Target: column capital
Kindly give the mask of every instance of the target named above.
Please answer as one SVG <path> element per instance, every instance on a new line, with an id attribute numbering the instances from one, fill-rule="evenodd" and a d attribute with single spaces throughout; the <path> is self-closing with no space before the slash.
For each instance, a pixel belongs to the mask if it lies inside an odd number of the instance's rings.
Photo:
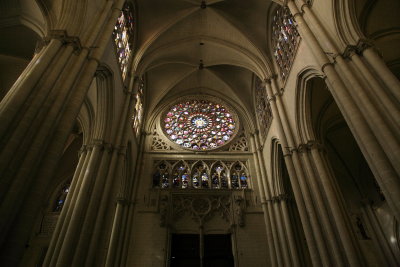
<path id="1" fill-rule="evenodd" d="M 308 141 L 306 145 L 309 150 L 313 150 L 314 149 L 322 151 L 325 151 L 325 148 L 323 144 L 315 140 L 311 140 L 309 141 Z"/>
<path id="2" fill-rule="evenodd" d="M 289 197 L 287 194 L 282 193 L 280 194 L 275 196 L 271 198 L 271 201 L 274 202 L 279 202 L 286 201 L 290 198 Z"/>
<path id="3" fill-rule="evenodd" d="M 306 153 L 309 149 L 308 145 L 306 144 L 300 144 L 297 149 L 298 152 L 301 153 Z"/>
<path id="4" fill-rule="evenodd" d="M 85 152 L 87 152 L 87 145 L 82 145 L 78 152 L 78 154 L 79 156 Z"/>
<path id="5" fill-rule="evenodd" d="M 283 157 L 292 156 L 293 152 L 296 151 L 297 151 L 297 149 L 289 147 L 285 147 L 282 149 L 283 155 Z"/>
<path id="6" fill-rule="evenodd" d="M 75 53 L 80 53 L 80 52 L 83 48 L 80 41 L 80 38 L 76 36 L 69 36 L 66 30 L 52 30 L 48 33 L 50 34 L 45 38 L 45 42 L 47 42 L 51 40 L 51 39 L 55 39 L 59 40 L 65 45 L 70 45 L 72 46 Z"/>
<path id="7" fill-rule="evenodd" d="M 352 57 L 353 55 L 358 54 L 359 50 L 358 52 L 358 47 L 353 45 L 347 45 L 343 53 L 342 54 L 343 58 L 348 58 L 348 59 Z"/>

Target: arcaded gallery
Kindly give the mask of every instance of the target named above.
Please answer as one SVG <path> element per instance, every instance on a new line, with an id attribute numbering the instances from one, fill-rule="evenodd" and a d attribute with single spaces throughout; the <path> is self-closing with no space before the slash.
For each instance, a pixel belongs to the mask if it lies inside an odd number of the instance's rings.
<path id="1" fill-rule="evenodd" d="M 400 0 L 0 0 L 0 266 L 9 267 L 318 267 L 395 267 L 400 265 Z"/>

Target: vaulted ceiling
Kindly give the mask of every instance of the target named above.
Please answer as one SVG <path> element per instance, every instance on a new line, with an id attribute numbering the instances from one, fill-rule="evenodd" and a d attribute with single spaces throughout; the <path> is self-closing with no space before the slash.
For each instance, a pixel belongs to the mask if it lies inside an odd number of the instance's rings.
<path id="1" fill-rule="evenodd" d="M 166 100 L 190 94 L 211 94 L 235 103 L 251 114 L 253 110 L 252 78 L 254 74 L 262 78 L 267 77 L 271 66 L 268 45 L 270 38 L 268 34 L 269 16 L 273 7 L 272 1 L 266 0 L 209 0 L 205 1 L 195 0 L 138 0 L 136 4 L 137 24 L 137 39 L 135 45 L 135 56 L 133 64 L 136 73 L 146 76 L 146 109 L 150 115 L 159 104 Z"/>

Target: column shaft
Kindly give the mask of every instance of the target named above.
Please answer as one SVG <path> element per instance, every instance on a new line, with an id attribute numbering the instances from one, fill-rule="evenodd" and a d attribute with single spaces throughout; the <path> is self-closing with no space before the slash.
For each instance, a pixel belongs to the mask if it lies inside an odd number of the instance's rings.
<path id="1" fill-rule="evenodd" d="M 311 148 L 311 154 L 315 163 L 315 166 L 318 172 L 320 179 L 321 184 L 323 188 L 333 217 L 338 231 L 338 234 L 342 242 L 343 248 L 346 255 L 350 263 L 358 262 L 362 262 L 362 258 L 360 254 L 360 249 L 355 236 L 351 228 L 349 219 L 346 211 L 342 209 L 339 203 L 341 200 L 337 193 L 332 184 L 332 174 L 330 174 L 323 161 L 320 152 L 315 148 Z"/>
<path id="2" fill-rule="evenodd" d="M 389 204 L 393 210 L 397 218 L 400 218 L 400 181 L 398 178 L 398 174 L 395 168 L 399 168 L 400 164 L 399 160 L 391 154 L 390 159 L 385 153 L 365 120 L 364 116 L 358 108 L 340 77 L 334 68 L 319 44 L 316 38 L 307 25 L 302 16 L 299 12 L 295 3 L 292 0 L 288 2 L 288 7 L 298 23 L 298 29 L 302 37 L 309 46 L 317 61 L 326 75 L 330 86 L 330 90 L 339 108 L 343 114 L 360 147 L 386 196 Z M 400 148 L 396 147 L 396 156 Z M 358 263 L 353 264 L 358 265 Z"/>
<path id="3" fill-rule="evenodd" d="M 72 261 L 73 253 L 74 249 L 79 238 L 81 227 L 86 209 L 88 204 L 89 196 L 88 192 L 90 192 L 92 188 L 94 180 L 97 167 L 99 163 L 99 157 L 102 149 L 100 145 L 94 145 L 93 149 L 85 174 L 83 178 L 82 185 L 77 197 L 76 203 L 74 207 L 70 222 L 61 247 L 60 252 L 56 265 L 59 266 L 70 266 Z"/>
<path id="4" fill-rule="evenodd" d="M 290 154 L 285 153 L 284 157 L 286 166 L 288 170 L 290 180 L 293 190 L 300 216 L 308 246 L 310 254 L 311 260 L 314 266 L 321 266 L 321 257 L 315 238 L 311 225 L 307 209 L 306 208 L 296 173 L 294 169 L 293 162 L 290 158 Z M 283 130 L 282 121 L 279 114 L 275 100 L 276 98 L 272 91 L 271 83 L 267 83 L 266 86 L 267 94 L 271 100 L 271 108 L 273 116 L 276 120 L 280 141 L 284 149 L 290 149 L 287 142 L 285 131 Z"/>
<path id="5" fill-rule="evenodd" d="M 312 226 L 314 235 L 320 252 L 321 259 L 325 264 L 329 264 L 330 260 L 329 253 L 326 246 L 327 245 L 323 237 L 323 233 L 322 228 L 318 219 L 317 210 L 316 210 L 306 182 L 306 179 L 302 165 L 300 161 L 298 153 L 296 149 L 294 149 L 296 146 L 293 137 L 291 128 L 289 124 L 285 109 L 281 100 L 275 78 L 271 83 L 273 89 L 276 96 L 276 101 L 275 101 L 277 109 L 283 128 L 285 132 L 285 136 L 287 137 L 288 147 L 292 148 L 291 160 L 295 171 L 299 187 L 308 215 L 310 221 Z M 271 91 L 272 94 L 272 88 Z"/>
<path id="6" fill-rule="evenodd" d="M 276 238 L 274 232 L 275 232 L 272 228 L 272 224 L 270 220 L 271 216 L 270 208 L 267 202 L 266 197 L 264 186 L 261 180 L 262 180 L 260 168 L 261 168 L 260 162 L 258 157 L 257 148 L 255 140 L 255 135 L 252 135 L 250 139 L 251 146 L 254 152 L 255 164 L 257 176 L 256 176 L 261 202 L 262 207 L 264 216 L 264 220 L 266 228 L 266 232 L 268 243 L 268 247 L 271 260 L 271 266 L 279 266 L 280 260 L 280 256 L 279 249 L 277 252 L 277 243 Z"/>

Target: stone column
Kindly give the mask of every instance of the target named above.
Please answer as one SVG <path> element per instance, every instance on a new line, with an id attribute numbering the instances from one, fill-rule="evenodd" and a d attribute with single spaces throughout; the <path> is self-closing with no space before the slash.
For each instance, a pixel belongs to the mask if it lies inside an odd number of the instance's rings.
<path id="1" fill-rule="evenodd" d="M 323 195 L 319 186 L 319 181 L 320 177 L 315 172 L 315 167 L 311 163 L 310 157 L 307 145 L 300 145 L 298 148 L 299 153 L 306 171 L 308 179 L 307 180 L 309 187 L 316 204 L 317 209 L 321 222 L 324 227 L 327 239 L 327 243 L 331 251 L 336 265 L 346 265 L 346 261 L 343 259 L 340 246 L 337 239 L 333 223 L 331 223 L 329 215 Z"/>
<path id="2" fill-rule="evenodd" d="M 300 258 L 298 252 L 298 248 L 296 243 L 295 236 L 293 230 L 293 223 L 290 219 L 289 215 L 287 202 L 288 200 L 288 196 L 282 193 L 279 197 L 280 205 L 283 221 L 287 235 L 289 245 L 291 254 L 292 262 L 293 266 L 301 266 L 301 263 Z"/>
<path id="3" fill-rule="evenodd" d="M 347 64 L 340 55 L 335 57 L 340 67 L 347 79 L 351 79 L 353 85 L 358 85 L 355 93 L 353 88 L 347 88 L 345 83 L 342 79 L 322 48 L 316 37 L 299 11 L 294 1 L 290 0 L 287 4 L 297 23 L 299 32 L 301 36 L 307 44 L 314 55 L 317 62 L 321 67 L 327 78 L 327 84 L 335 100 L 364 155 L 387 199 L 388 203 L 394 212 L 396 218 L 400 219 L 400 181 L 399 177 L 400 173 L 400 149 L 398 135 L 391 132 L 390 128 L 385 124 L 385 131 L 380 130 L 364 116 L 370 112 L 363 114 L 359 106 L 365 104 L 372 109 L 373 106 L 359 87 L 357 81 L 350 77 Z M 318 33 L 325 40 L 324 44 L 329 44 L 323 30 L 321 25 L 316 21 Z M 372 120 L 379 125 L 383 125 L 375 113 Z M 311 15 L 308 17 L 313 18 L 307 5 L 303 5 L 302 8 Z M 356 93 L 362 99 L 354 99 Z M 385 143 L 385 137 L 388 137 L 388 144 Z M 336 49 L 332 43 L 329 48 Z M 375 106 L 372 110 L 376 110 Z"/>
<path id="4" fill-rule="evenodd" d="M 306 200 L 303 196 L 303 194 L 299 184 L 299 178 L 297 175 L 292 158 L 292 148 L 287 141 L 287 134 L 291 134 L 284 130 L 280 111 L 278 113 L 277 102 L 277 94 L 273 94 L 271 83 L 275 78 L 273 77 L 272 79 L 267 81 L 266 86 L 267 94 L 270 100 L 272 114 L 276 122 L 277 127 L 281 144 L 283 148 L 285 163 L 287 167 L 298 209 L 310 253 L 311 260 L 314 266 L 320 266 L 323 264 L 329 264 L 325 251 L 325 245 L 320 246 L 320 241 L 317 243 L 317 238 L 314 233 L 309 213 L 313 213 L 306 208 Z M 317 232 L 318 239 L 320 240 L 320 232 Z M 321 249 L 323 253 L 320 254 Z"/>
<path id="5" fill-rule="evenodd" d="M 347 213 L 343 205 L 341 196 L 336 187 L 333 180 L 333 175 L 325 164 L 326 160 L 323 160 L 323 156 L 321 153 L 321 146 L 317 143 L 311 142 L 307 145 L 311 148 L 311 153 L 314 165 L 318 173 L 319 179 L 325 194 L 329 208 L 334 219 L 335 225 L 344 250 L 345 255 L 350 263 L 355 262 L 360 262 L 364 265 L 365 263 L 362 258 L 360 248 L 355 235 L 351 227 L 351 223 Z"/>
<path id="6" fill-rule="evenodd" d="M 99 157 L 99 167 L 97 172 L 95 175 L 95 179 L 93 187 L 91 191 L 89 204 L 83 217 L 83 222 L 81 226 L 81 231 L 79 236 L 79 240 L 75 246 L 73 259 L 72 266 L 83 266 L 84 262 L 87 258 L 88 247 L 93 233 L 93 226 L 95 223 L 100 203 L 104 192 L 108 190 L 105 186 L 106 182 L 107 174 L 110 164 L 110 159 L 113 148 L 109 144 L 105 144 L 101 156 L 101 160 Z"/>
<path id="7" fill-rule="evenodd" d="M 362 54 L 368 62 L 370 67 L 374 70 L 389 89 L 398 102 L 396 103 L 400 102 L 400 83 L 398 79 L 389 69 L 382 59 L 376 52 L 377 51 L 372 48 L 374 47 L 370 47 L 366 49 L 365 49 Z"/>
<path id="8" fill-rule="evenodd" d="M 264 186 L 262 182 L 261 167 L 258 153 L 256 151 L 258 150 L 256 144 L 255 138 L 256 138 L 255 134 L 252 134 L 250 140 L 251 147 L 254 154 L 257 182 L 260 196 L 260 200 L 263 211 L 267 237 L 269 252 L 271 260 L 271 266 L 280 266 L 281 263 L 279 247 L 277 243 L 276 233 L 275 229 L 272 229 L 272 224 L 270 220 L 271 218 L 271 208 L 268 204 L 265 191 Z"/>
<path id="9" fill-rule="evenodd" d="M 272 198 L 271 202 L 274 210 L 274 215 L 273 215 L 276 221 L 278 233 L 279 242 L 283 253 L 284 266 L 299 266 L 300 262 L 292 257 L 294 251 L 292 251 L 293 246 L 290 246 L 289 241 L 289 236 L 288 238 L 287 233 L 288 229 L 284 226 L 286 226 L 285 222 L 282 218 L 281 201 L 281 195 Z"/>
<path id="10" fill-rule="evenodd" d="M 327 84 L 338 106 L 346 120 L 370 166 L 387 199 L 388 203 L 394 211 L 396 217 L 400 219 L 400 183 L 399 174 L 396 170 L 400 165 L 400 160 L 397 156 L 400 152 L 400 148 L 396 145 L 390 149 L 394 151 L 385 151 L 381 145 L 384 140 L 378 140 L 371 129 L 362 113 L 346 87 L 344 83 L 318 42 L 315 36 L 306 23 L 293 0 L 289 0 L 287 4 L 291 12 L 297 21 L 299 33 L 307 44 L 314 55 L 317 62 L 321 67 L 327 78 Z M 392 137 L 388 141 L 396 143 Z M 360 263 L 354 263 L 356 266 Z"/>
<path id="11" fill-rule="evenodd" d="M 105 216 L 110 199 L 111 189 L 115 182 L 122 182 L 118 179 L 115 179 L 115 174 L 116 170 L 120 169 L 122 165 L 121 164 L 126 156 L 126 145 L 128 136 L 128 132 L 131 128 L 130 119 L 131 121 L 131 113 L 135 104 L 134 94 L 137 93 L 139 85 L 139 77 L 129 75 L 130 83 L 125 93 L 125 101 L 119 117 L 120 119 L 114 142 L 117 147 L 112 153 L 106 178 L 106 183 L 104 187 L 105 189 L 100 200 L 100 205 L 98 210 L 96 219 L 93 225 L 93 234 L 91 239 L 87 256 L 85 263 L 85 266 L 93 266 L 98 246 L 98 241 L 103 232 L 102 229 L 104 225 Z M 115 227 L 120 227 L 120 220 L 114 223 L 116 223 Z M 111 256 L 115 255 L 114 252 L 107 252 Z M 115 248 L 113 245 L 109 250 Z M 111 241 L 113 241 L 112 236 Z"/>
<path id="12" fill-rule="evenodd" d="M 98 143 L 93 144 L 93 148 L 85 174 L 82 178 L 83 179 L 82 184 L 77 197 L 64 239 L 63 239 L 59 255 L 55 264 L 57 266 L 70 266 L 72 261 L 74 250 L 79 239 L 81 231 L 81 227 L 84 222 L 84 216 L 87 211 L 87 207 L 90 197 L 91 196 L 87 193 L 92 191 L 93 186 L 96 172 L 99 163 L 99 159 L 103 144 L 100 142 L 96 142 Z"/>
<path id="13" fill-rule="evenodd" d="M 63 151 L 64 145 L 76 119 L 100 59 L 105 49 L 120 11 L 124 1 L 120 0 L 116 4 L 115 9 L 110 11 L 113 1 L 107 1 L 99 13 L 98 20 L 93 21 L 87 36 L 81 38 L 68 36 L 62 31 L 61 36 L 55 36 L 49 44 L 38 57 L 43 53 L 42 61 L 34 59 L 34 65 L 29 66 L 29 72 L 17 82 L 0 104 L 0 121 L 4 122 L 0 127 L 0 149 L 2 153 L 0 157 L 0 171 L 3 176 L 7 193 L 1 201 L 0 212 L 0 235 L 2 244 L 15 251 L 22 249 L 33 226 L 35 217 L 41 202 L 37 200 L 44 196 L 45 189 L 49 186 L 53 174 Z M 61 40 L 65 40 L 66 46 L 61 48 Z M 13 259 L 18 262 L 18 255 Z M 89 51 L 92 57 L 88 59 Z M 59 30 L 54 34 L 60 34 Z M 3 254 L 5 258 L 10 256 Z"/>

